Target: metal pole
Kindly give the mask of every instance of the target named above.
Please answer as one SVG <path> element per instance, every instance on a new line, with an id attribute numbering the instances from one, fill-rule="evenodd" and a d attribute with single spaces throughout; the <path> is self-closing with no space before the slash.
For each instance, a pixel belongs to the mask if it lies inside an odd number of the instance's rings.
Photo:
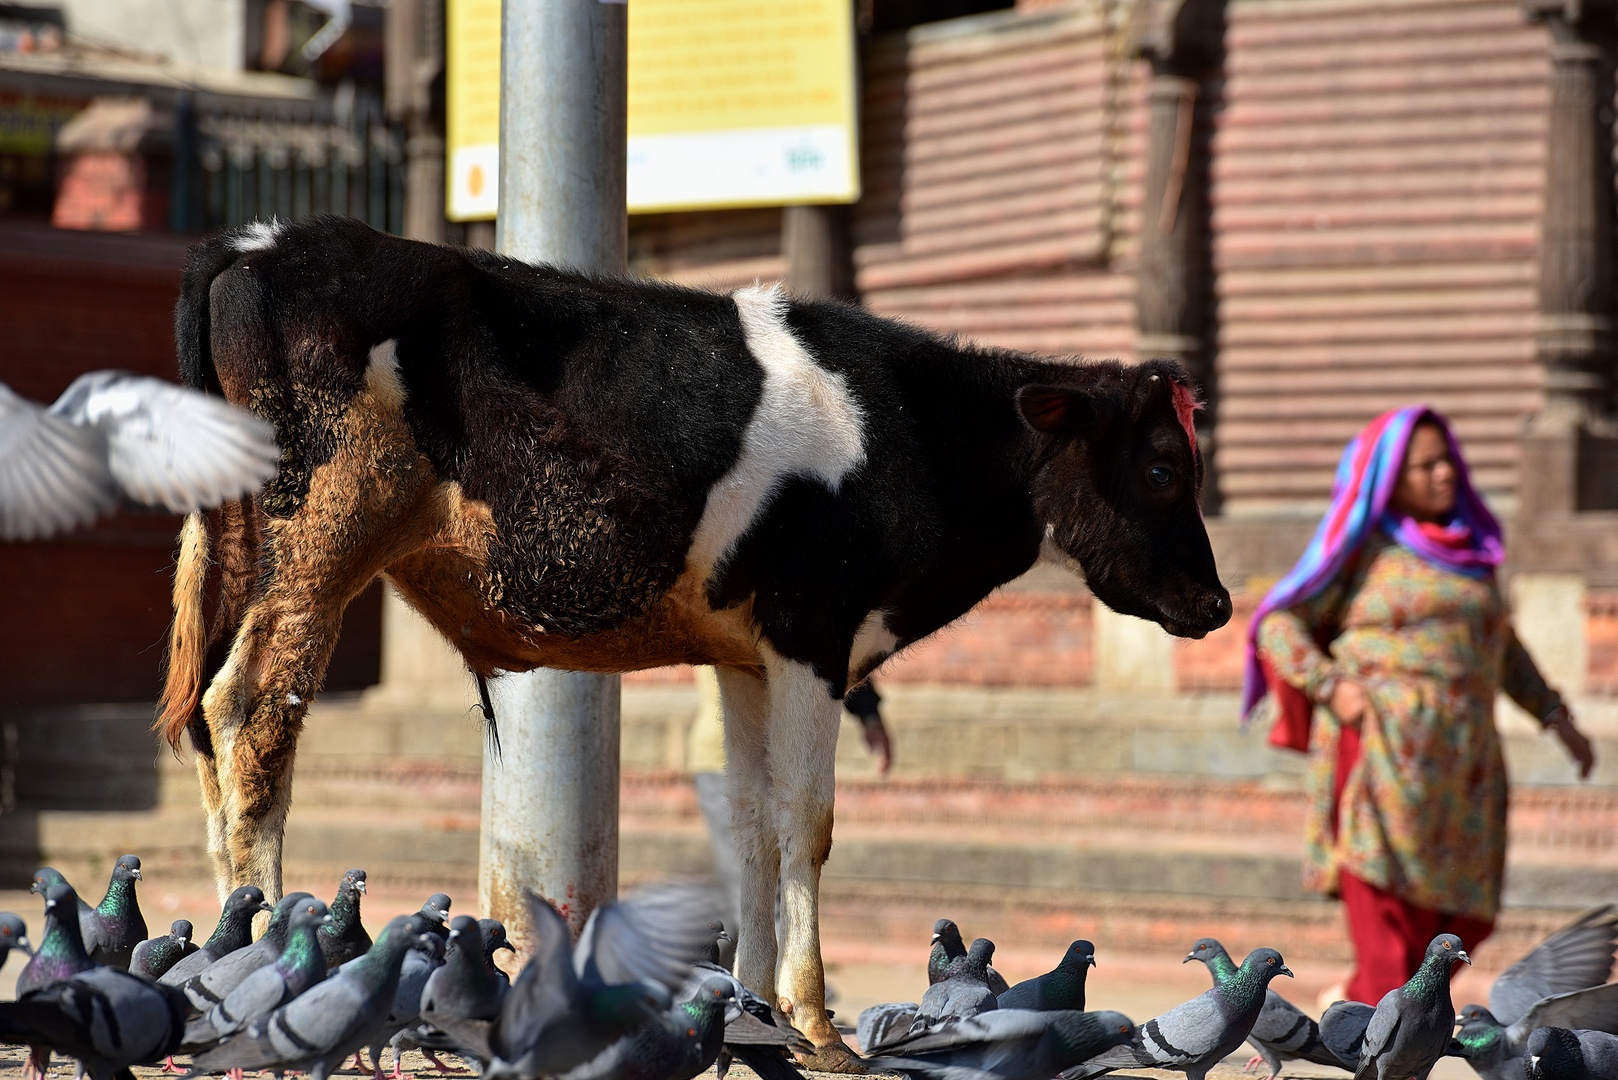
<path id="1" fill-rule="evenodd" d="M 626 262 L 626 5 L 595 0 L 503 0 L 498 250 L 521 260 L 620 273 Z M 617 676 L 541 670 L 497 678 L 490 687 L 502 745 L 502 756 L 485 755 L 479 881 L 479 908 L 504 921 L 514 935 L 526 936 L 528 920 L 524 896 L 531 890 L 553 901 L 578 932 L 591 909 L 616 895 L 618 842 L 619 682 Z"/>

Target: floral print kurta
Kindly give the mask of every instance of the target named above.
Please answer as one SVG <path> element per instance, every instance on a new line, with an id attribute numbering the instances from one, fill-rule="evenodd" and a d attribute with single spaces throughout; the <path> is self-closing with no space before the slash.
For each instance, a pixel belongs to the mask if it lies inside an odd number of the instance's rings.
<path id="1" fill-rule="evenodd" d="M 1494 577 L 1479 580 L 1438 568 L 1378 531 L 1329 587 L 1302 604 L 1270 614 L 1259 628 L 1259 649 L 1278 675 L 1320 704 L 1343 677 L 1363 685 L 1370 707 L 1362 726 L 1360 760 L 1349 772 L 1333 822 L 1339 723 L 1327 708 L 1316 708 L 1311 737 L 1304 884 L 1315 891 L 1334 894 L 1340 869 L 1426 909 L 1490 920 L 1497 915 L 1505 858 L 1507 777 L 1494 719 L 1495 694 L 1501 688 L 1534 716 L 1543 718 L 1561 704 L 1514 635 Z M 1328 656 L 1316 641 L 1330 641 Z"/>

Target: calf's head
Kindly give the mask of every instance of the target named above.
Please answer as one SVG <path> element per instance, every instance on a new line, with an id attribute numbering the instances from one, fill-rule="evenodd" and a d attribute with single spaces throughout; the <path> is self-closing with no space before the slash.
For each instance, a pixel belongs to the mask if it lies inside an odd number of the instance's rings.
<path id="1" fill-rule="evenodd" d="M 1033 488 L 1035 509 L 1047 526 L 1047 541 L 1079 564 L 1094 595 L 1113 610 L 1157 622 L 1173 635 L 1199 638 L 1227 623 L 1233 610 L 1229 595 L 1219 579 L 1199 505 L 1202 470 L 1191 421 L 1196 404 L 1183 368 L 1169 361 L 1151 361 L 1135 366 L 1104 362 L 1076 367 L 1059 382 L 1023 386 L 1018 393 L 1017 406 L 1035 444 L 1037 467 Z"/>

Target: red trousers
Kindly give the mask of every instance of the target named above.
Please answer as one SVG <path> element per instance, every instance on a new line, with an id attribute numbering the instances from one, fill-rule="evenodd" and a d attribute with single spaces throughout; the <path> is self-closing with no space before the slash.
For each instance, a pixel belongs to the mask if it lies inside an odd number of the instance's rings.
<path id="1" fill-rule="evenodd" d="M 1432 939 L 1442 933 L 1457 934 L 1468 951 L 1477 948 L 1493 931 L 1493 922 L 1421 908 L 1345 871 L 1339 871 L 1339 887 L 1356 956 L 1356 969 L 1347 986 L 1347 998 L 1374 1005 L 1389 991 L 1404 984 L 1418 968 Z M 1360 755 L 1360 734 L 1358 728 L 1342 728 L 1334 792 L 1340 801 L 1347 774 Z"/>

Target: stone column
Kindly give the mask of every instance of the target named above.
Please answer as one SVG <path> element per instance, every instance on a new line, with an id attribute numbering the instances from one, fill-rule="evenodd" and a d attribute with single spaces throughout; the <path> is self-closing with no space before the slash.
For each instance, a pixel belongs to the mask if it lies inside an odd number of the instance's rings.
<path id="1" fill-rule="evenodd" d="M 782 250 L 787 265 L 786 286 L 792 294 L 800 297 L 851 299 L 855 298 L 849 206 L 844 205 L 795 205 L 783 207 Z"/>
<path id="2" fill-rule="evenodd" d="M 1613 100 L 1612 70 L 1608 60 L 1609 5 L 1575 0 L 1527 0 L 1528 17 L 1545 22 L 1550 30 L 1550 100 L 1547 131 L 1545 189 L 1540 257 L 1540 320 L 1535 349 L 1544 374 L 1545 407 L 1529 421 L 1523 443 L 1519 484 L 1521 512 L 1525 518 L 1618 506 L 1618 443 L 1613 440 L 1614 339 L 1612 267 L 1614 181 L 1610 124 L 1601 118 Z"/>

